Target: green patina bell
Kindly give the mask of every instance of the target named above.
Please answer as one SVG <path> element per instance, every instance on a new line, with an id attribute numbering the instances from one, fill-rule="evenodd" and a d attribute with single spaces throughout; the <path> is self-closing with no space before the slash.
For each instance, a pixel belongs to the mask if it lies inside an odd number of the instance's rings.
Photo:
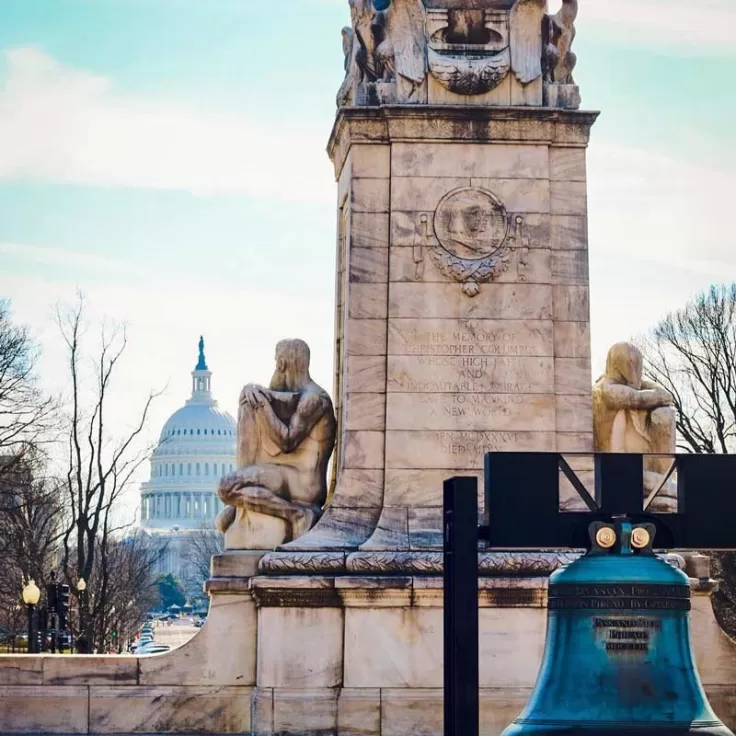
<path id="1" fill-rule="evenodd" d="M 611 524 L 596 522 L 589 527 L 593 546 L 588 554 L 550 576 L 546 648 L 536 686 L 524 711 L 502 735 L 563 734 L 590 735 L 620 733 L 629 736 L 694 733 L 733 736 L 710 708 L 695 666 L 690 639 L 690 590 L 687 575 L 656 556 L 651 549 L 656 527 L 622 520 Z"/>

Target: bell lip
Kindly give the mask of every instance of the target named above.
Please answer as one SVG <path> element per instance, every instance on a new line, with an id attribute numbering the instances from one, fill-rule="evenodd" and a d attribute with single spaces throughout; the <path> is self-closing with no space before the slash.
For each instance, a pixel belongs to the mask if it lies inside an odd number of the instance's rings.
<path id="1" fill-rule="evenodd" d="M 503 731 L 501 736 L 529 736 L 533 734 L 542 734 L 564 736 L 612 736 L 612 734 L 625 732 L 626 736 L 683 736 L 690 734 L 701 736 L 708 734 L 714 736 L 734 736 L 733 732 L 720 720 L 684 722 L 638 722 L 621 721 L 599 722 L 549 721 L 517 719 Z"/>

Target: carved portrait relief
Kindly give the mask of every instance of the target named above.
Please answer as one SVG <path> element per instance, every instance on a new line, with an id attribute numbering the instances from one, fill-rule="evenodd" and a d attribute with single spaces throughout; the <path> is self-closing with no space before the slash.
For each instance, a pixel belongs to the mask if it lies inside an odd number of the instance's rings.
<path id="1" fill-rule="evenodd" d="M 463 188 L 451 192 L 442 199 L 435 213 L 434 226 L 437 239 L 446 250 L 460 258 L 479 258 L 493 254 L 503 245 L 508 233 L 508 221 L 505 207 L 492 193 L 478 188 Z"/>
<path id="2" fill-rule="evenodd" d="M 510 234 L 510 216 L 500 199 L 492 192 L 476 187 L 464 187 L 450 192 L 441 199 L 432 217 L 422 214 L 419 220 L 419 239 L 414 248 L 415 278 L 421 278 L 423 263 L 423 252 L 427 252 L 438 270 L 446 276 L 461 283 L 463 292 L 470 297 L 475 297 L 480 291 L 480 284 L 494 280 L 508 269 L 515 251 L 525 266 L 530 242 L 522 233 L 523 217 L 517 215 L 514 219 L 514 235 Z"/>

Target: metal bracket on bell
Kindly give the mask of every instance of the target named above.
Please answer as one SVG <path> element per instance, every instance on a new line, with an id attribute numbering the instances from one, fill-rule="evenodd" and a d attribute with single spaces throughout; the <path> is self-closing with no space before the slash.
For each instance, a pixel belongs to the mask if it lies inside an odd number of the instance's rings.
<path id="1" fill-rule="evenodd" d="M 633 524 L 630 519 L 622 518 L 610 522 L 596 521 L 589 525 L 588 530 L 590 541 L 590 554 L 618 554 L 622 555 L 639 554 L 654 555 L 653 544 L 656 533 L 656 528 L 654 524 L 643 523 Z"/>

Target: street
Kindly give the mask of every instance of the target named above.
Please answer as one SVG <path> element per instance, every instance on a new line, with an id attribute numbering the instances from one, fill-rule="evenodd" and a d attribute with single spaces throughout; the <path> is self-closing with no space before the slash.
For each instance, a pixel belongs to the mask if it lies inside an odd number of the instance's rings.
<path id="1" fill-rule="evenodd" d="M 168 645 L 173 649 L 180 647 L 195 635 L 200 630 L 194 626 L 193 627 L 191 618 L 184 618 L 175 620 L 169 623 L 156 623 L 153 628 L 154 636 L 154 640 L 159 643 Z"/>

